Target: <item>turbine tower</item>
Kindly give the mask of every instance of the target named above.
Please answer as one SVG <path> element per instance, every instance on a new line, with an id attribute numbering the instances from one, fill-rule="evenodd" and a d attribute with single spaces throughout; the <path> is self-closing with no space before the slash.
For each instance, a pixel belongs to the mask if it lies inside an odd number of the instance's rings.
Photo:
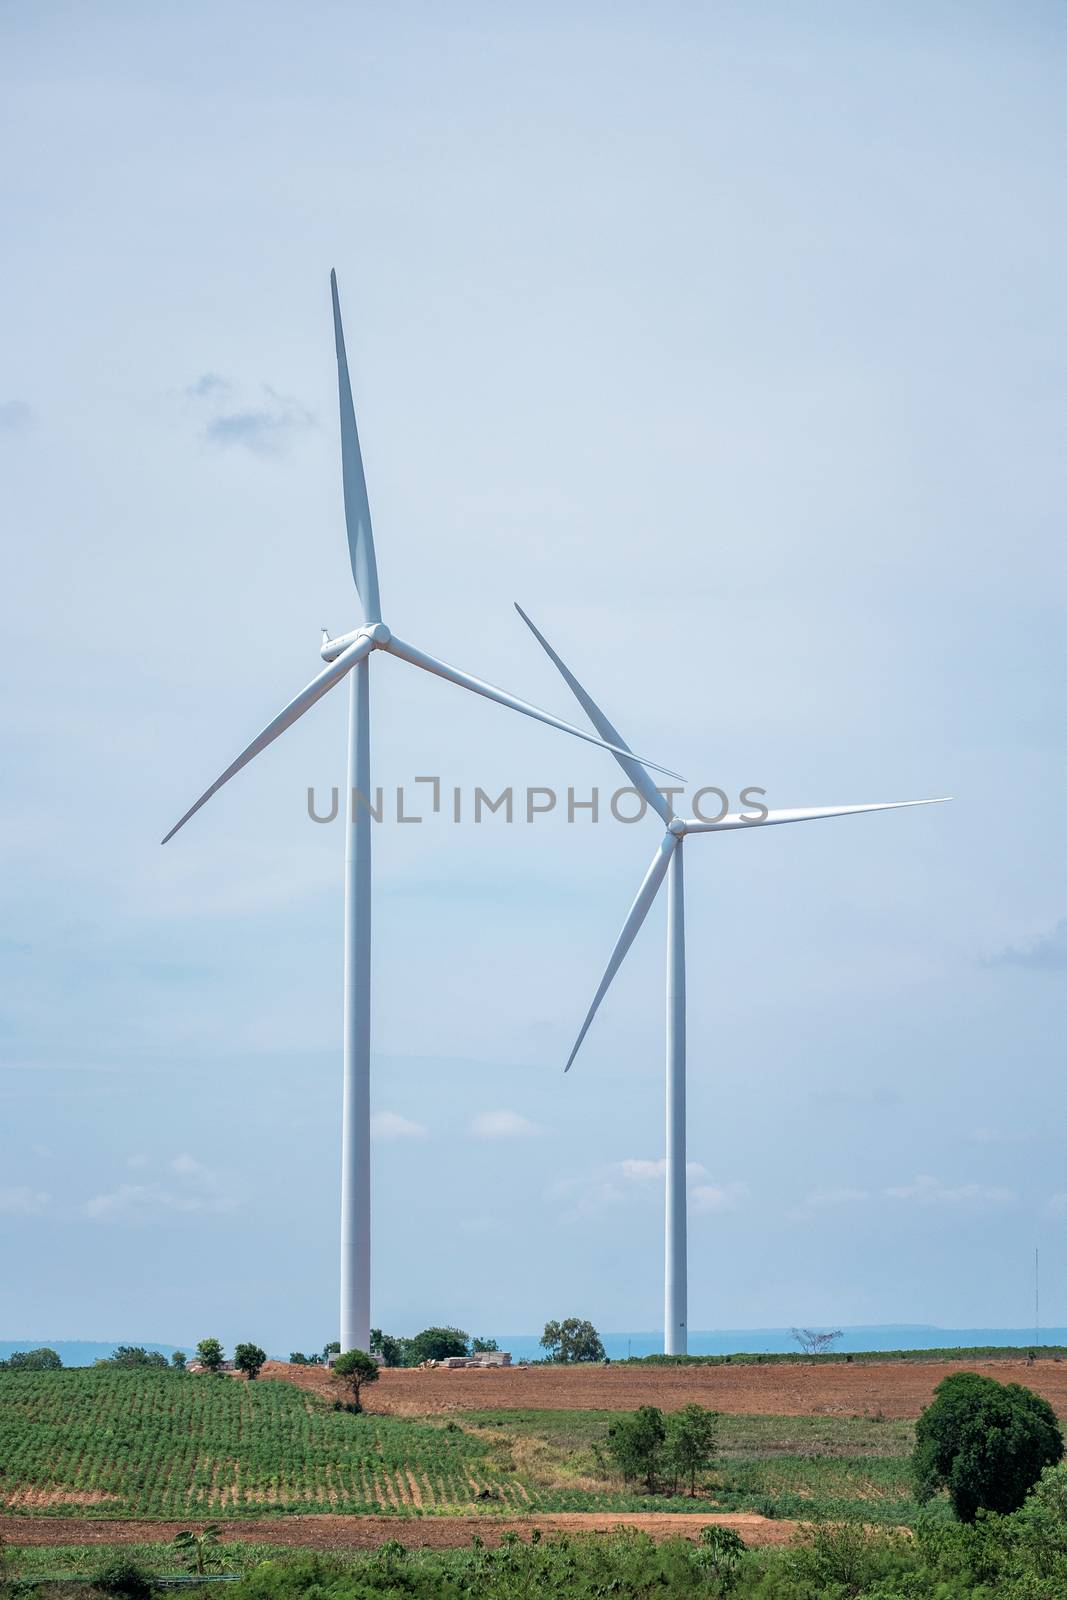
<path id="1" fill-rule="evenodd" d="M 687 1353 L 686 1069 L 686 986 L 683 845 L 688 836 L 812 820 L 919 805 L 943 803 L 943 799 L 769 811 L 761 818 L 729 813 L 714 822 L 677 818 L 640 759 L 632 754 L 619 733 L 520 606 L 517 611 L 560 672 L 598 733 L 608 744 L 631 783 L 663 821 L 667 828 L 637 893 L 564 1069 L 569 1071 L 601 1003 L 666 878 L 668 882 L 666 1002 L 666 1085 L 664 1342 L 666 1354 Z"/>
<path id="2" fill-rule="evenodd" d="M 339 391 L 343 496 L 351 569 L 364 617 L 363 625 L 336 638 L 323 637 L 319 655 L 328 664 L 260 733 L 194 803 L 162 840 L 165 845 L 222 786 L 293 724 L 346 676 L 350 677 L 348 729 L 348 790 L 345 809 L 344 984 L 340 1304 L 340 1342 L 342 1350 L 370 1348 L 370 1066 L 371 844 L 370 696 L 369 657 L 380 650 L 517 712 L 598 746 L 604 741 L 492 685 L 455 668 L 398 638 L 383 621 L 368 497 L 351 390 L 335 273 L 330 273 Z"/>

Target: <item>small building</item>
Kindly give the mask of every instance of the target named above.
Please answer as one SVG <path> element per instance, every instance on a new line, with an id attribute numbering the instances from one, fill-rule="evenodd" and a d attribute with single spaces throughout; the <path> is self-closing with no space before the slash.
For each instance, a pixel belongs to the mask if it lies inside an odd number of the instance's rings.
<path id="1" fill-rule="evenodd" d="M 450 1369 L 480 1369 L 509 1367 L 512 1359 L 510 1352 L 498 1351 L 489 1351 L 461 1357 L 457 1356 L 444 1358 L 437 1365 Z"/>

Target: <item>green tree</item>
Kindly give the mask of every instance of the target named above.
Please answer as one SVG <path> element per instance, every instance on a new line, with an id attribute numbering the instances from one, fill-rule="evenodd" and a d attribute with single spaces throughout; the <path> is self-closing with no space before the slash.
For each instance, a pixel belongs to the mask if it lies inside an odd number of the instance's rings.
<path id="1" fill-rule="evenodd" d="M 959 1520 L 972 1523 L 981 1507 L 1001 1514 L 1018 1510 L 1046 1467 L 1057 1463 L 1063 1455 L 1063 1439 L 1052 1406 L 1020 1384 L 1005 1385 L 977 1373 L 957 1372 L 940 1382 L 933 1400 L 918 1419 L 912 1465 L 918 1497 L 925 1502 L 942 1489 L 947 1489 Z"/>
<path id="2" fill-rule="evenodd" d="M 379 1368 L 372 1356 L 358 1349 L 354 1349 L 337 1356 L 332 1369 L 334 1376 L 341 1380 L 352 1396 L 353 1407 L 358 1412 L 362 1410 L 361 1392 L 364 1386 L 377 1381 L 379 1376 Z"/>
<path id="3" fill-rule="evenodd" d="M 185 1352 L 180 1350 L 174 1350 L 171 1355 L 171 1365 L 174 1370 L 181 1371 L 186 1371 L 187 1359 Z"/>
<path id="4" fill-rule="evenodd" d="M 201 1531 L 182 1530 L 174 1538 L 172 1546 L 179 1562 L 188 1572 L 201 1576 L 211 1571 L 227 1571 L 228 1565 L 221 1547 L 219 1524 L 206 1525 Z"/>
<path id="5" fill-rule="evenodd" d="M 667 1431 L 663 1414 L 657 1407 L 645 1405 L 619 1419 L 608 1429 L 607 1450 L 617 1468 L 628 1481 L 642 1479 L 649 1493 L 655 1493 L 664 1456 Z"/>
<path id="6" fill-rule="evenodd" d="M 467 1333 L 454 1327 L 433 1327 L 423 1330 L 407 1342 L 406 1365 L 415 1366 L 429 1360 L 442 1360 L 452 1356 L 466 1356 L 469 1349 L 469 1337 Z"/>
<path id="7" fill-rule="evenodd" d="M 312 1364 L 304 1353 L 300 1351 L 290 1352 L 289 1359 L 289 1363 L 304 1366 Z M 314 1364 L 319 1364 L 317 1355 L 314 1359 Z"/>
<path id="8" fill-rule="evenodd" d="M 340 1343 L 335 1340 L 324 1345 L 321 1357 L 317 1358 L 310 1358 L 313 1362 L 317 1360 L 318 1364 L 327 1365 L 331 1356 L 339 1355 L 341 1351 Z"/>
<path id="9" fill-rule="evenodd" d="M 589 1321 L 571 1317 L 560 1322 L 554 1321 L 547 1322 L 539 1344 L 549 1352 L 550 1360 L 562 1363 L 603 1361 L 605 1357 L 604 1347 L 595 1327 Z"/>
<path id="10" fill-rule="evenodd" d="M 370 1329 L 370 1348 L 372 1353 L 380 1356 L 384 1365 L 391 1368 L 399 1367 L 405 1364 L 405 1347 L 409 1342 L 385 1333 L 380 1329 Z"/>
<path id="11" fill-rule="evenodd" d="M 495 1353 L 499 1351 L 499 1345 L 497 1339 L 474 1337 L 471 1342 L 470 1350 L 471 1354 L 488 1353 Z"/>
<path id="12" fill-rule="evenodd" d="M 197 1358 L 202 1367 L 208 1372 L 218 1373 L 224 1359 L 224 1352 L 223 1347 L 217 1338 L 204 1338 L 197 1344 Z"/>
<path id="13" fill-rule="evenodd" d="M 15 1351 L 5 1360 L 0 1362 L 0 1369 L 34 1371 L 53 1371 L 62 1369 L 62 1361 L 57 1352 L 49 1347 L 40 1347 L 27 1351 Z"/>
<path id="14" fill-rule="evenodd" d="M 167 1359 L 162 1353 L 148 1350 L 144 1347 L 119 1345 L 110 1357 L 99 1359 L 94 1365 L 116 1367 L 126 1369 L 142 1369 L 146 1368 L 167 1369 Z"/>
<path id="15" fill-rule="evenodd" d="M 245 1373 L 249 1381 L 256 1380 L 267 1358 L 266 1353 L 262 1348 L 252 1343 L 240 1343 L 235 1347 L 234 1358 L 234 1364 L 236 1369 Z"/>
<path id="16" fill-rule="evenodd" d="M 696 1491 L 696 1476 L 710 1467 L 716 1452 L 718 1419 L 717 1414 L 695 1403 L 691 1403 L 667 1417 L 666 1425 L 666 1462 L 675 1479 L 687 1480 L 691 1497 Z"/>

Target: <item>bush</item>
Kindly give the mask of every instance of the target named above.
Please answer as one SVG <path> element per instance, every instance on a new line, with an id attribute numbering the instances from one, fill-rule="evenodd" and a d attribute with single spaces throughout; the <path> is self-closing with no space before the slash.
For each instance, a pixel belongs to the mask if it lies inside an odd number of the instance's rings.
<path id="1" fill-rule="evenodd" d="M 93 1585 L 104 1594 L 118 1597 L 122 1600 L 148 1600 L 152 1593 L 151 1578 L 137 1562 L 122 1554 L 115 1554 L 92 1574 Z"/>
<path id="2" fill-rule="evenodd" d="M 1045 1468 L 1060 1461 L 1064 1442 L 1052 1406 L 1031 1391 L 1017 1384 L 1005 1385 L 976 1373 L 954 1373 L 937 1386 L 934 1399 L 917 1421 L 913 1467 L 918 1497 L 926 1502 L 941 1489 L 947 1489 L 960 1522 L 973 1522 L 980 1508 L 1008 1514 L 1019 1508 Z"/>

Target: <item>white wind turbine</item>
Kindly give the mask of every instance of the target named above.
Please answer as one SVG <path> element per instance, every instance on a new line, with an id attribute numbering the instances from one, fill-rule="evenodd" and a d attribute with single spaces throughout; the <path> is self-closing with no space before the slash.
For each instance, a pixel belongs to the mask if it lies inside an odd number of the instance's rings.
<path id="1" fill-rule="evenodd" d="M 345 848 L 343 1101 L 342 1120 L 340 1345 L 343 1350 L 370 1347 L 370 1094 L 371 816 L 367 802 L 371 795 L 368 657 L 378 649 L 520 713 L 599 746 L 605 742 L 504 691 L 455 668 L 399 639 L 383 622 L 369 506 L 347 364 L 335 273 L 330 273 L 339 388 L 343 494 L 351 568 L 365 618 L 363 626 L 332 639 L 324 634 L 319 654 L 329 664 L 262 731 L 196 801 L 162 840 L 165 845 L 208 799 L 350 673 Z"/>
<path id="2" fill-rule="evenodd" d="M 686 1075 L 686 1027 L 683 844 L 686 836 L 836 817 L 858 813 L 938 803 L 948 798 L 821 808 L 768 810 L 763 818 L 746 819 L 742 814 L 728 814 L 714 822 L 677 818 L 663 793 L 654 784 L 640 758 L 629 752 L 624 740 L 520 606 L 517 611 L 560 672 L 597 731 L 608 744 L 631 783 L 666 824 L 665 833 L 637 893 L 564 1069 L 569 1071 L 597 1011 L 668 873 L 668 949 L 666 983 L 666 1104 L 664 1337 L 666 1354 L 685 1354 L 687 1345 Z"/>

